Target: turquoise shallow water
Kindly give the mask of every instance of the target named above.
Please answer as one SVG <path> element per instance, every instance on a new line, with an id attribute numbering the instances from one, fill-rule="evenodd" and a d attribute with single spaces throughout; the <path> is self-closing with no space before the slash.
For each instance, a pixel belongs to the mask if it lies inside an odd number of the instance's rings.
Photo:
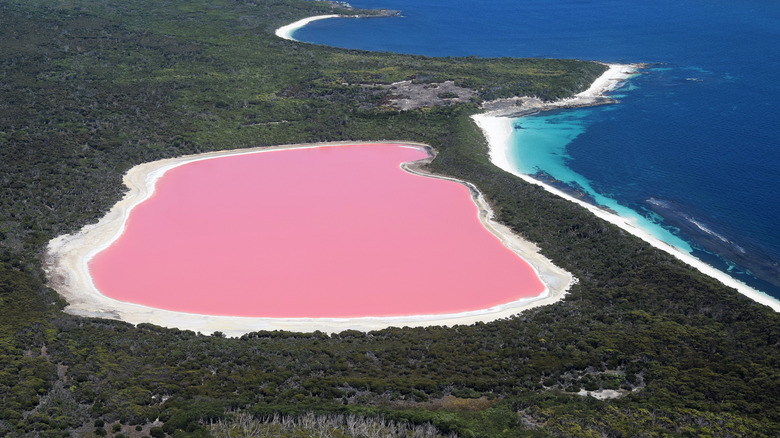
<path id="1" fill-rule="evenodd" d="M 474 0 L 360 0 L 352 3 L 358 7 L 401 9 L 404 17 L 360 20 L 342 19 L 317 21 L 295 34 L 297 39 L 335 46 L 441 56 L 496 56 L 573 58 L 615 62 L 645 62 L 651 65 L 617 92 L 621 101 L 619 105 L 546 113 L 516 120 L 524 128 L 515 130 L 515 156 L 520 171 L 532 174 L 540 172 L 584 190 L 595 200 L 625 215 L 637 215 L 647 219 L 646 227 L 663 240 L 678 239 L 674 244 L 751 286 L 780 298 L 780 167 L 780 112 L 775 107 L 780 100 L 777 73 L 780 69 L 780 2 L 753 0 L 731 2 L 724 0 L 658 0 L 650 3 L 634 0 L 562 0 L 552 3 L 540 0 L 482 2 Z"/>
<path id="2" fill-rule="evenodd" d="M 655 237 L 665 242 L 689 252 L 693 250 L 688 242 L 664 226 L 662 218 L 657 215 L 638 212 L 623 205 L 608 194 L 604 194 L 594 189 L 590 180 L 571 169 L 567 164 L 572 159 L 567 150 L 567 146 L 586 131 L 595 109 L 583 109 L 576 111 L 561 111 L 516 119 L 513 123 L 514 132 L 512 138 L 513 145 L 509 159 L 514 168 L 521 173 L 536 175 L 539 179 L 549 183 L 553 180 L 562 182 L 573 191 L 575 195 L 580 194 L 590 202 L 606 207 L 623 217 L 632 219 L 634 224 L 646 230 Z"/>

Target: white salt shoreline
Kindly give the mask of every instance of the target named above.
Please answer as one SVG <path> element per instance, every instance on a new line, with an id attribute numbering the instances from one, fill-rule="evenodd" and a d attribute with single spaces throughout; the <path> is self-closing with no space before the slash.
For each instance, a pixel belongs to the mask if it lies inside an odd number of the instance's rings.
<path id="1" fill-rule="evenodd" d="M 483 132 L 489 144 L 491 162 L 498 167 L 530 183 L 538 185 L 548 191 L 585 208 L 595 215 L 640 238 L 655 247 L 665 251 L 705 274 L 736 290 L 755 301 L 768 306 L 780 313 L 780 301 L 762 292 L 750 287 L 719 270 L 701 261 L 690 254 L 662 241 L 638 226 L 631 220 L 609 212 L 574 197 L 554 187 L 519 172 L 511 165 L 507 155 L 513 130 L 512 120 L 505 111 L 501 112 L 496 111 L 471 116 Z M 632 65 L 610 65 L 608 70 L 585 91 L 572 98 L 539 106 L 534 106 L 533 111 L 592 105 L 595 99 L 603 98 L 603 94 L 615 88 L 637 70 Z"/>
<path id="2" fill-rule="evenodd" d="M 330 333 L 349 329 L 365 331 L 382 329 L 393 326 L 418 326 L 470 324 L 478 322 L 488 322 L 508 317 L 530 308 L 553 303 L 561 299 L 576 280 L 567 272 L 554 265 L 539 253 L 535 245 L 516 236 L 506 227 L 493 221 L 493 214 L 481 194 L 469 183 L 445 177 L 440 178 L 456 181 L 468 186 L 478 207 L 481 223 L 509 248 L 530 264 L 545 285 L 545 291 L 538 297 L 525 298 L 486 309 L 458 313 L 388 317 L 339 318 L 273 318 L 218 316 L 169 311 L 120 301 L 104 296 L 95 286 L 89 273 L 88 262 L 93 256 L 119 238 L 132 209 L 152 195 L 156 181 L 168 170 L 187 163 L 224 156 L 266 152 L 280 149 L 307 148 L 335 145 L 386 143 L 422 147 L 426 146 L 408 142 L 384 142 L 348 142 L 296 145 L 217 152 L 167 159 L 135 166 L 125 175 L 124 182 L 130 189 L 124 198 L 118 203 L 96 224 L 86 226 L 75 235 L 62 235 L 50 241 L 44 265 L 51 286 L 63 296 L 69 304 L 64 311 L 75 315 L 116 319 L 135 324 L 146 323 L 206 333 L 220 331 L 230 336 L 239 336 L 246 333 L 263 330 L 283 330 L 303 332 L 320 331 Z M 406 163 L 401 167 L 410 172 L 431 177 L 439 177 L 420 171 L 414 163 Z"/>

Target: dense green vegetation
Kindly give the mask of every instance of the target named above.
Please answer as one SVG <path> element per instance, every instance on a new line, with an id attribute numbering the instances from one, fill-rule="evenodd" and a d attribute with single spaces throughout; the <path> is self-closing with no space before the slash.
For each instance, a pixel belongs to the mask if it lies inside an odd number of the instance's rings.
<path id="1" fill-rule="evenodd" d="M 566 60 L 453 58 L 441 59 L 333 49 L 281 40 L 272 35 L 275 28 L 305 16 L 332 12 L 329 3 L 285 0 L 0 1 L 0 271 L 0 435 L 21 436 L 210 436 L 212 421 L 230 425 L 249 414 L 261 419 L 278 415 L 304 418 L 311 413 L 385 419 L 402 424 L 432 424 L 440 433 L 464 436 L 780 436 L 780 320 L 777 315 L 580 209 L 490 165 L 483 137 L 468 116 L 478 111 L 478 100 L 530 94 L 553 100 L 580 90 L 604 69 L 598 64 Z M 494 323 L 448 328 L 393 328 L 370 333 L 311 334 L 260 332 L 233 339 L 153 326 L 75 317 L 62 312 L 65 303 L 46 285 L 41 266 L 47 240 L 97 220 L 122 195 L 121 175 L 134 164 L 166 157 L 211 150 L 300 142 L 403 139 L 428 143 L 440 152 L 430 169 L 474 182 L 492 203 L 501 220 L 540 245 L 544 253 L 581 280 L 564 301 Z M 408 79 L 423 82 L 454 81 L 479 93 L 472 103 L 403 111 L 390 108 L 388 92 L 377 85 Z M 621 389 L 626 396 L 605 402 L 575 394 L 578 390 Z"/>

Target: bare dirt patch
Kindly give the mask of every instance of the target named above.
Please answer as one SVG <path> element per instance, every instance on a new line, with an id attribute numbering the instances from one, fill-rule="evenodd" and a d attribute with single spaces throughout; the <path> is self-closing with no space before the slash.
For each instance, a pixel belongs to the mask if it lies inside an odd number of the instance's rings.
<path id="1" fill-rule="evenodd" d="M 412 81 L 404 81 L 382 86 L 390 91 L 389 98 L 391 106 L 400 110 L 407 110 L 419 108 L 424 108 L 436 106 L 445 106 L 450 104 L 470 101 L 478 93 L 474 90 L 456 85 L 454 81 L 447 81 L 440 83 L 416 83 Z"/>

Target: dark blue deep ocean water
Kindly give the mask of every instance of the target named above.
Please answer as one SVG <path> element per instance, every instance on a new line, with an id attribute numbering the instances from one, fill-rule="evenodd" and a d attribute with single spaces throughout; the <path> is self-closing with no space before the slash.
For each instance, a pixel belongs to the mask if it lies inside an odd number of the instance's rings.
<path id="1" fill-rule="evenodd" d="M 491 0 L 363 0 L 351 2 L 354 7 L 400 9 L 403 17 L 367 19 L 337 19 L 317 21 L 294 33 L 297 40 L 342 47 L 437 56 L 526 57 L 571 58 L 608 62 L 647 63 L 648 67 L 613 94 L 622 101 L 616 105 L 552 112 L 515 120 L 514 157 L 522 173 L 548 172 L 558 179 L 576 183 L 593 191 L 607 205 L 645 218 L 645 228 L 755 288 L 780 299 L 780 48 L 780 2 L 773 0 L 589 0 Z M 532 138 L 535 148 L 522 147 Z"/>

